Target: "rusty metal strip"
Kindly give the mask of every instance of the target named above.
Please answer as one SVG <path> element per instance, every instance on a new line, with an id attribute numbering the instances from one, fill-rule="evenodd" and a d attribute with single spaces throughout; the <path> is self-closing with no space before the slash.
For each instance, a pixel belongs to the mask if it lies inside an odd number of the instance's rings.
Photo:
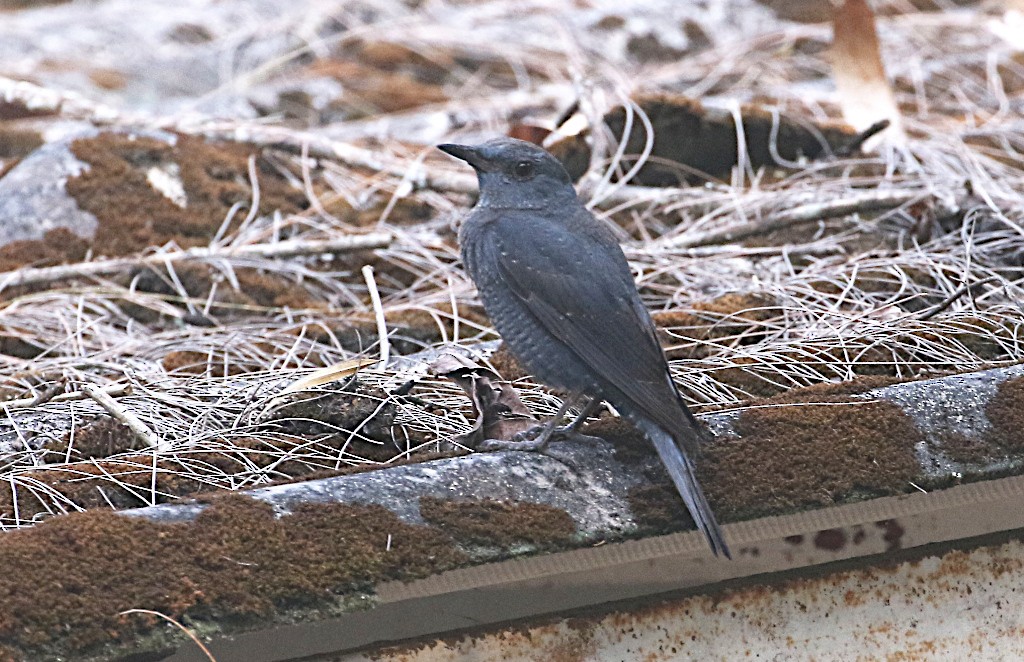
<path id="1" fill-rule="evenodd" d="M 930 526 L 934 535 L 917 536 L 907 547 L 1024 527 L 1024 475 L 957 486 L 939 491 L 880 498 L 851 504 L 725 525 L 726 537 L 737 550 L 761 548 L 767 543 L 778 544 L 791 537 L 891 521 L 900 522 L 916 516 L 933 514 L 938 516 Z M 707 578 L 706 583 L 758 573 L 795 567 L 791 562 L 770 568 L 762 561 L 752 565 L 742 556 L 733 562 L 715 560 L 709 556 L 704 538 L 696 531 L 630 541 L 455 570 L 409 583 L 394 582 L 377 586 L 377 594 L 382 603 L 582 572 L 591 572 L 654 559 L 675 558 L 677 562 L 701 568 L 700 576 Z M 818 563 L 859 555 L 822 554 Z M 944 518 L 941 514 L 962 511 L 962 517 Z"/>

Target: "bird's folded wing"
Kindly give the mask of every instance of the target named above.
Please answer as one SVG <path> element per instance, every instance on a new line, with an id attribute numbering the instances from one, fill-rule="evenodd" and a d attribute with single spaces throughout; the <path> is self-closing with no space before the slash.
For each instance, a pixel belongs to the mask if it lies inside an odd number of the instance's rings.
<path id="1" fill-rule="evenodd" d="M 570 349 L 596 373 L 623 393 L 639 409 L 670 430 L 694 424 L 688 412 L 681 404 L 671 383 L 653 324 L 637 293 L 629 267 L 617 246 L 558 227 L 553 230 L 549 221 L 518 217 L 513 228 L 499 220 L 492 236 L 491 249 L 504 281 L 537 321 Z M 531 237 L 544 238 L 534 242 Z"/>

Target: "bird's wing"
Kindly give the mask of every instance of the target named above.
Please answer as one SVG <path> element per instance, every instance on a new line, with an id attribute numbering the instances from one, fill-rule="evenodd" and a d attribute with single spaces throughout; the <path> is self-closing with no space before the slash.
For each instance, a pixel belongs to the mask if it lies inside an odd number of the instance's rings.
<path id="1" fill-rule="evenodd" d="M 630 269 L 620 248 L 612 235 L 582 208 L 577 213 L 588 215 L 570 226 L 539 216 L 521 214 L 493 221 L 490 248 L 504 281 L 536 320 L 570 349 L 596 373 L 619 390 L 639 409 L 668 429 L 683 432 L 680 426 L 695 427 L 692 416 L 681 403 L 668 375 L 667 365 L 656 336 L 654 325 L 637 292 Z"/>

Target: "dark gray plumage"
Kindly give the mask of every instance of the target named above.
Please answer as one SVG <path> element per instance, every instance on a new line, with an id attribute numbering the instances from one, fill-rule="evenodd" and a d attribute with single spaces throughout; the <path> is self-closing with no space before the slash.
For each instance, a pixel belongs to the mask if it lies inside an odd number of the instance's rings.
<path id="1" fill-rule="evenodd" d="M 567 173 L 555 158 L 534 144 L 502 137 L 477 146 L 439 145 L 440 149 L 471 164 L 479 175 L 480 197 L 458 233 L 464 265 L 477 287 L 486 311 L 512 352 L 538 379 L 554 387 L 608 401 L 651 440 L 700 530 L 705 534 L 715 554 L 730 555 L 719 526 L 696 479 L 691 458 L 698 450 L 698 424 L 681 399 L 673 382 L 652 321 L 641 300 L 627 261 L 613 234 L 580 203 Z"/>

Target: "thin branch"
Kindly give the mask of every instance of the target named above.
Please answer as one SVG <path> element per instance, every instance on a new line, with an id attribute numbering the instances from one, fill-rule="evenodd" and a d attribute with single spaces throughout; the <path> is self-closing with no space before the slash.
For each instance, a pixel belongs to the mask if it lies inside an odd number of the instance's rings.
<path id="1" fill-rule="evenodd" d="M 237 247 L 198 247 L 180 251 L 48 267 L 26 268 L 0 273 L 0 291 L 8 287 L 57 281 L 71 278 L 101 276 L 147 266 L 162 266 L 169 263 L 191 260 L 245 258 L 285 258 L 303 255 L 335 254 L 386 247 L 393 241 L 393 234 L 385 232 L 374 232 L 318 241 L 287 240 L 266 244 L 255 244 Z"/>
<path id="2" fill-rule="evenodd" d="M 860 150 L 864 143 L 882 131 L 888 128 L 891 124 L 890 119 L 883 119 L 873 124 L 863 131 L 858 134 L 851 140 L 834 151 L 833 155 L 836 157 L 846 157 L 851 155 Z"/>
<path id="3" fill-rule="evenodd" d="M 173 618 L 160 612 L 152 610 L 135 608 L 119 612 L 120 617 L 133 614 L 142 614 L 159 617 L 169 622 L 184 632 L 199 648 L 205 655 L 210 662 L 218 662 L 209 650 L 198 638 L 194 633 L 179 622 Z"/>
<path id="4" fill-rule="evenodd" d="M 933 318 L 950 307 L 956 301 L 973 289 L 994 281 L 1001 280 L 996 276 L 991 276 L 978 282 L 966 284 L 957 290 L 943 301 L 931 308 L 921 312 L 917 317 L 920 320 L 928 320 Z"/>
<path id="5" fill-rule="evenodd" d="M 380 369 L 383 370 L 387 368 L 390 356 L 390 345 L 383 308 L 378 288 L 375 281 L 373 268 L 370 264 L 362 267 L 362 274 L 366 282 L 373 307 L 377 328 L 380 357 Z"/>
<path id="6" fill-rule="evenodd" d="M 873 191 L 853 197 L 818 203 L 802 205 L 774 215 L 767 220 L 732 226 L 725 229 L 693 235 L 683 235 L 667 239 L 659 243 L 661 248 L 681 249 L 737 242 L 753 236 L 763 235 L 803 224 L 860 213 L 890 210 L 927 197 L 928 193 L 915 190 L 913 191 Z"/>
<path id="7" fill-rule="evenodd" d="M 0 403 L 0 408 L 7 410 L 32 408 L 50 402 L 57 403 L 83 400 L 93 397 L 82 391 L 76 391 L 68 393 L 56 393 L 51 397 L 39 397 L 44 395 L 48 395 L 51 389 L 47 390 L 30 398 L 22 398 Z M 132 392 L 131 386 L 127 384 L 116 384 L 102 388 L 103 392 L 112 397 L 124 396 Z"/>
<path id="8" fill-rule="evenodd" d="M 208 138 L 257 144 L 266 147 L 278 149 L 299 155 L 305 153 L 310 156 L 339 162 L 349 166 L 402 178 L 410 184 L 414 190 L 429 189 L 452 192 L 471 193 L 476 191 L 476 177 L 468 173 L 457 172 L 439 167 L 427 168 L 418 162 L 384 154 L 377 150 L 366 149 L 310 132 L 302 132 L 284 127 L 257 125 L 243 125 L 236 122 L 207 123 L 190 131 Z"/>
<path id="9" fill-rule="evenodd" d="M 138 439 L 148 447 L 154 448 L 158 451 L 165 451 L 170 448 L 170 444 L 162 440 L 140 419 L 136 415 L 124 408 L 107 393 L 94 385 L 83 385 L 82 391 L 95 401 L 114 418 L 128 427 Z"/>

